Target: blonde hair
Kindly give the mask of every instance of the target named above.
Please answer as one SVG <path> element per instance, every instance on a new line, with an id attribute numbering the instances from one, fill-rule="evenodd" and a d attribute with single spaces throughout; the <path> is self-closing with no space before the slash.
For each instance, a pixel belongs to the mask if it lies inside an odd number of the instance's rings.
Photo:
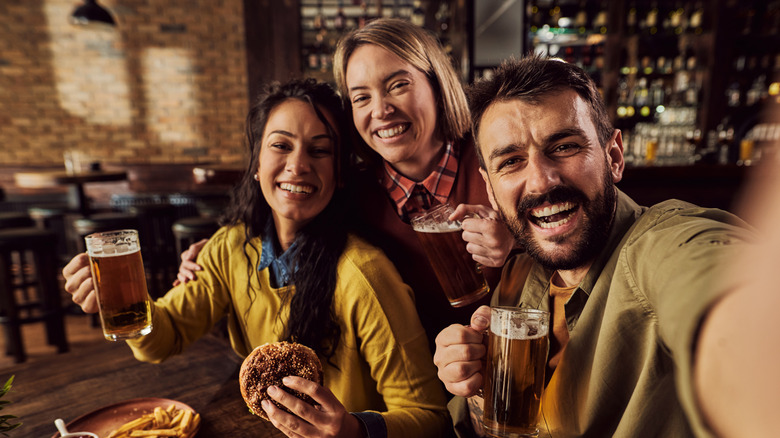
<path id="1" fill-rule="evenodd" d="M 372 21 L 364 27 L 353 31 L 344 36 L 338 43 L 334 57 L 333 70 L 336 83 L 347 108 L 351 108 L 346 81 L 347 64 L 350 57 L 358 47 L 368 44 L 376 45 L 396 55 L 413 66 L 426 75 L 434 91 L 437 101 L 438 114 L 437 129 L 440 135 L 447 140 L 456 140 L 462 138 L 469 132 L 471 121 L 467 100 L 460 80 L 438 40 L 424 29 L 404 20 L 391 18 L 381 18 Z"/>

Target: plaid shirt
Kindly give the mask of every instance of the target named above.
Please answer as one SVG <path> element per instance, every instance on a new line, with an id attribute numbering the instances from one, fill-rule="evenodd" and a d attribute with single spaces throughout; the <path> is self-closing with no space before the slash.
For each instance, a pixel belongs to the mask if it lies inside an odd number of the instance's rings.
<path id="1" fill-rule="evenodd" d="M 381 183 L 396 206 L 396 210 L 400 218 L 408 223 L 410 218 L 415 213 L 429 209 L 431 206 L 446 202 L 453 187 L 458 169 L 459 149 L 451 142 L 447 142 L 445 148 L 445 152 L 433 172 L 421 182 L 416 182 L 400 174 L 387 162 L 383 163 L 384 171 Z"/>

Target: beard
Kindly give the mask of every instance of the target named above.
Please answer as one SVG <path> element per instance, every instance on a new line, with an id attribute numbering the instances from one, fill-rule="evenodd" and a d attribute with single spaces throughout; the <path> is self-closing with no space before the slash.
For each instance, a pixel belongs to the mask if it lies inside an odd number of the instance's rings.
<path id="1" fill-rule="evenodd" d="M 530 195 L 522 198 L 516 207 L 515 215 L 511 216 L 499 205 L 499 214 L 513 234 L 518 244 L 532 258 L 546 268 L 553 270 L 568 270 L 580 267 L 595 259 L 605 246 L 614 215 L 617 193 L 608 168 L 600 191 L 592 201 L 581 191 L 575 188 L 563 185 L 555 186 L 546 193 L 534 196 Z M 569 251 L 562 247 L 546 250 L 534 235 L 528 218 L 530 210 L 546 203 L 554 204 L 568 201 L 577 204 L 582 208 L 582 228 L 574 235 L 560 235 L 546 241 L 561 245 L 567 241 L 572 241 L 572 247 Z"/>

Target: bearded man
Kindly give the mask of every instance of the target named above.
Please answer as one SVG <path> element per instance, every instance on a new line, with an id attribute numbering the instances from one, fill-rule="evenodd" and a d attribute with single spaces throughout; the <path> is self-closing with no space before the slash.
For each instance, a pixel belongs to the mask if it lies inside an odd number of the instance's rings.
<path id="1" fill-rule="evenodd" d="M 697 344 L 712 326 L 705 319 L 737 285 L 735 277 L 720 277 L 724 260 L 754 237 L 748 226 L 732 214 L 673 200 L 642 208 L 615 186 L 624 172 L 622 133 L 612 127 L 596 86 L 582 69 L 558 60 L 533 56 L 505 62 L 491 78 L 472 85 L 469 96 L 481 169 L 492 203 L 526 252 L 507 261 L 491 305 L 527 307 L 551 311 L 550 345 L 544 393 L 541 404 L 540 436 L 565 437 L 661 437 L 708 436 L 719 429 L 717 414 L 701 400 L 721 396 L 719 383 L 700 379 L 713 357 L 698 357 Z M 434 360 L 447 390 L 458 396 L 449 404 L 460 436 L 480 435 L 481 400 L 478 394 L 483 382 L 486 331 L 490 322 L 490 309 L 485 306 L 473 313 L 470 326 L 451 325 L 437 336 Z"/>

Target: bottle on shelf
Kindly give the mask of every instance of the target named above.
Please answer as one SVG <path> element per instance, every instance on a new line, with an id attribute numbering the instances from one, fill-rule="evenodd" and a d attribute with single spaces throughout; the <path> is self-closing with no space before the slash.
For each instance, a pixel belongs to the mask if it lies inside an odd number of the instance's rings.
<path id="1" fill-rule="evenodd" d="M 699 0 L 694 3 L 694 7 L 689 18 L 687 27 L 688 31 L 698 35 L 703 33 L 704 29 L 704 24 L 705 14 L 703 2 Z"/>
<path id="2" fill-rule="evenodd" d="M 425 22 L 425 12 L 422 6 L 422 2 L 419 0 L 414 0 L 411 18 L 412 23 L 418 26 L 424 26 Z"/>
<path id="3" fill-rule="evenodd" d="M 323 10 L 322 1 L 318 0 L 317 5 L 317 12 L 313 20 L 313 26 L 314 30 L 319 32 L 325 28 L 325 16 Z"/>
<path id="4" fill-rule="evenodd" d="M 347 24 L 347 18 L 344 12 L 343 5 L 343 1 L 339 0 L 336 14 L 333 21 L 334 27 L 339 33 L 343 32 L 346 28 Z"/>

